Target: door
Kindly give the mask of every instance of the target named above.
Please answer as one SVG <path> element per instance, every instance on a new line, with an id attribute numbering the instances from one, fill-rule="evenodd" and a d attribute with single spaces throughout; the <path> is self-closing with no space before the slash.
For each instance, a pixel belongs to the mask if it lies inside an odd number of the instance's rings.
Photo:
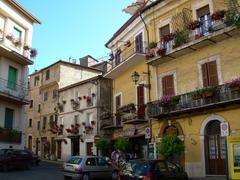
<path id="1" fill-rule="evenodd" d="M 79 137 L 74 137 L 76 138 L 72 138 L 71 141 L 72 152 L 72 156 L 75 156 L 80 154 L 79 147 Z"/>
<path id="2" fill-rule="evenodd" d="M 209 175 L 225 175 L 226 173 L 226 149 L 225 138 L 220 136 L 220 122 L 216 120 L 215 120 L 208 123 L 205 130 L 205 145 L 206 165 L 206 173 Z"/>
<path id="3" fill-rule="evenodd" d="M 209 32 L 208 31 L 208 30 L 211 25 L 210 14 L 210 10 L 208 5 L 206 6 L 205 6 L 197 10 L 197 12 L 198 20 L 199 20 L 201 25 L 200 26 L 200 34 L 204 34 L 203 35 Z"/>
<path id="4" fill-rule="evenodd" d="M 14 110 L 12 109 L 6 108 L 5 111 L 5 128 L 12 129 L 13 127 L 13 122 Z"/>
<path id="5" fill-rule="evenodd" d="M 40 139 L 36 138 L 36 147 L 35 154 L 38 155 L 39 149 L 39 140 Z"/>
<path id="6" fill-rule="evenodd" d="M 8 76 L 8 80 L 7 87 L 10 89 L 16 90 L 16 86 L 17 76 L 17 69 L 10 66 L 9 67 Z"/>
<path id="7" fill-rule="evenodd" d="M 60 159 L 61 159 L 61 153 L 62 147 L 62 143 L 63 142 L 59 141 L 57 143 L 57 149 L 58 147 L 57 152 L 57 158 Z"/>
<path id="8" fill-rule="evenodd" d="M 138 113 L 138 118 L 144 119 L 145 115 L 145 94 L 144 87 L 143 85 L 139 85 L 138 87 L 137 85 L 137 97 Z"/>
<path id="9" fill-rule="evenodd" d="M 93 155 L 92 149 L 93 145 L 93 143 L 91 142 L 87 142 L 86 145 L 86 151 L 87 155 Z"/>
<path id="10" fill-rule="evenodd" d="M 32 136 L 29 136 L 28 139 L 28 148 L 31 152 L 32 150 Z"/>

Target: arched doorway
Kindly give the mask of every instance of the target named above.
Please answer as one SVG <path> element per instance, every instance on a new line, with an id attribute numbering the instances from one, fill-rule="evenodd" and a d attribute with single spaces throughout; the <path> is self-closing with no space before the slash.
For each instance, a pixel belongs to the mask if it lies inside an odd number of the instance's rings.
<path id="1" fill-rule="evenodd" d="M 205 156 L 206 170 L 206 174 L 209 175 L 225 175 L 226 173 L 226 149 L 225 138 L 220 136 L 220 121 L 216 120 L 212 120 L 206 125 L 204 134 L 205 138 L 204 144 L 205 146 Z"/>

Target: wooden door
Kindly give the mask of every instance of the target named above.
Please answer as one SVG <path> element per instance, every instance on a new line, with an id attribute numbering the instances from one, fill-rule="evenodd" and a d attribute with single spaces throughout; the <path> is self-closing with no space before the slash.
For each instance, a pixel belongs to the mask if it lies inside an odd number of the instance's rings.
<path id="1" fill-rule="evenodd" d="M 144 87 L 143 85 L 139 85 L 138 87 L 137 85 L 137 98 L 138 112 L 138 116 L 139 118 L 143 118 L 144 120 L 145 112 L 145 96 Z"/>
<path id="2" fill-rule="evenodd" d="M 61 159 L 62 143 L 63 142 L 59 141 L 57 143 L 57 158 L 60 159 Z"/>
<path id="3" fill-rule="evenodd" d="M 29 136 L 28 139 L 28 149 L 32 151 L 32 136 Z"/>
<path id="4" fill-rule="evenodd" d="M 87 155 L 93 155 L 92 149 L 93 145 L 93 143 L 91 142 L 87 142 L 86 145 L 86 151 Z"/>
<path id="5" fill-rule="evenodd" d="M 225 175 L 226 173 L 226 149 L 225 138 L 220 136 L 220 122 L 216 120 L 215 121 L 211 121 L 207 126 L 205 130 L 205 144 L 206 164 L 206 171 L 208 175 Z"/>

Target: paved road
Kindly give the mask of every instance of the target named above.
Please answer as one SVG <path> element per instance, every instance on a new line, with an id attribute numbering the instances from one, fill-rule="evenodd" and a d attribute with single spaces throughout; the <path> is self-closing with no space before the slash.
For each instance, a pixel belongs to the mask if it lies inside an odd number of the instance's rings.
<path id="1" fill-rule="evenodd" d="M 41 162 L 39 167 L 34 167 L 30 170 L 13 170 L 9 172 L 5 173 L 4 172 L 0 172 L 0 180 L 63 180 L 63 176 L 61 171 L 61 167 L 63 167 L 59 164 L 51 163 L 44 162 Z"/>

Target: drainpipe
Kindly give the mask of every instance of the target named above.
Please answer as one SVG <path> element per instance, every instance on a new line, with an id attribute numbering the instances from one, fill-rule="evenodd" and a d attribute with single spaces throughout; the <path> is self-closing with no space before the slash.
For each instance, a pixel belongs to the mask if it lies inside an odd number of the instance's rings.
<path id="1" fill-rule="evenodd" d="M 150 74 L 150 66 L 148 63 L 147 68 L 147 73 L 146 73 L 148 77 L 147 80 L 148 78 L 148 102 L 152 101 L 151 100 L 151 89 Z M 148 139 L 147 152 L 147 156 L 149 159 L 149 143 L 151 142 L 152 136 L 152 122 L 151 117 L 150 119 L 147 115 L 148 123 L 148 125 L 150 129 L 150 138 Z M 141 11 L 139 11 L 139 16 L 145 27 L 147 34 L 147 51 L 149 51 L 149 31 L 147 25 L 142 16 Z"/>

